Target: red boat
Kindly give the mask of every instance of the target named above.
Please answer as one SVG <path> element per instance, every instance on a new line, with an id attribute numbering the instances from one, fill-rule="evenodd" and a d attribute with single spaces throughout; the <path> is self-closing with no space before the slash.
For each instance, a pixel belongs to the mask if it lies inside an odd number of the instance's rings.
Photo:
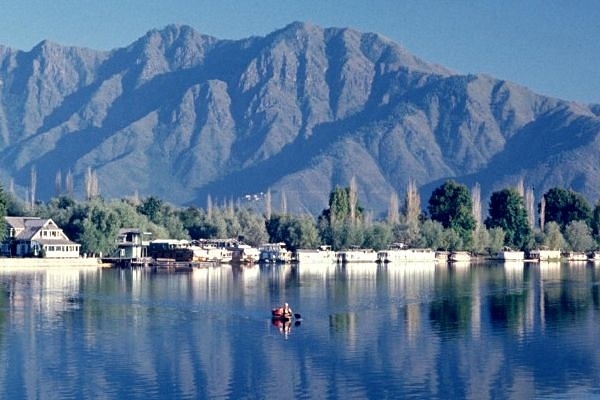
<path id="1" fill-rule="evenodd" d="M 291 314 L 285 314 L 283 311 L 283 307 L 278 307 L 280 308 L 276 308 L 272 309 L 272 319 L 276 320 L 287 321 L 292 319 L 293 315 Z"/>

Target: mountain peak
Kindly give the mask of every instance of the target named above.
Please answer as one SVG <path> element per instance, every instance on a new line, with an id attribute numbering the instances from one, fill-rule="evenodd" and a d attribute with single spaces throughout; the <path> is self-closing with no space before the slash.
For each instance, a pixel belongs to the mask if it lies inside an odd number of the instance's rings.
<path id="1" fill-rule="evenodd" d="M 104 198 L 125 197 L 136 191 L 142 196 L 156 195 L 177 205 L 190 204 L 202 205 L 209 194 L 214 199 L 242 198 L 247 193 L 280 192 L 291 212 L 301 210 L 317 213 L 327 205 L 329 192 L 337 185 L 347 186 L 350 176 L 358 178 L 361 204 L 377 213 L 387 207 L 392 193 L 402 193 L 410 176 L 426 191 L 448 178 L 480 183 L 483 193 L 521 178 L 541 191 L 553 185 L 569 186 L 593 199 L 600 197 L 600 167 L 589 163 L 600 150 L 600 107 L 564 107 L 564 103 L 533 93 L 525 88 L 482 75 L 461 75 L 417 58 L 399 44 L 377 33 L 364 33 L 352 28 L 320 27 L 309 22 L 296 21 L 265 36 L 231 41 L 203 35 L 187 25 L 174 24 L 151 30 L 127 47 L 105 52 L 64 47 L 48 40 L 40 42 L 30 53 L 13 54 L 0 47 L 2 85 L 0 89 L 0 176 L 13 178 L 17 191 L 26 192 L 32 165 L 39 170 L 38 196 L 46 199 L 56 193 L 56 175 L 69 170 L 80 188 L 89 167 L 96 172 Z"/>
<path id="2" fill-rule="evenodd" d="M 186 47 L 199 47 L 206 43 L 213 43 L 217 41 L 217 39 L 211 36 L 201 34 L 193 28 L 187 25 L 170 24 L 161 29 L 152 29 L 134 43 L 135 46 L 150 47 L 165 49 L 167 49 L 173 46 Z"/>

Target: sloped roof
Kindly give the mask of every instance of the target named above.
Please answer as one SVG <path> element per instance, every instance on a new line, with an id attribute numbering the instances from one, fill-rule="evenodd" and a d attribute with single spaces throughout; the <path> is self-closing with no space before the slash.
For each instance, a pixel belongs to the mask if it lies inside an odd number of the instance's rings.
<path id="1" fill-rule="evenodd" d="M 21 230 L 26 228 L 26 224 L 30 222 L 31 221 L 42 221 L 42 219 L 37 217 L 23 217 L 8 216 L 4 217 L 6 222 L 12 227 L 17 230 Z"/>
<path id="2" fill-rule="evenodd" d="M 32 239 L 40 229 L 49 225 L 56 229 L 61 229 L 50 219 L 43 219 L 36 217 L 5 217 L 6 222 L 17 231 L 15 239 L 27 241 Z M 54 239 L 53 242 L 57 244 L 60 239 Z M 68 240 L 63 231 L 62 235 Z"/>
<path id="3" fill-rule="evenodd" d="M 118 230 L 118 235 L 124 235 L 128 233 L 134 233 L 141 234 L 142 232 L 140 229 L 136 228 L 122 228 Z"/>

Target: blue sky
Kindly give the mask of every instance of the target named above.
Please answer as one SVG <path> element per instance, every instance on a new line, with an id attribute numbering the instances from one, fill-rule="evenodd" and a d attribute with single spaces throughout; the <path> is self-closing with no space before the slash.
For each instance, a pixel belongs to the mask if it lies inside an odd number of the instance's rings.
<path id="1" fill-rule="evenodd" d="M 330 1 L 326 0 L 265 1 L 139 0 L 11 0 L 0 9 L 0 44 L 27 51 L 45 38 L 64 45 L 73 45 L 105 50 L 128 45 L 151 29 L 163 27 L 171 23 L 190 25 L 202 33 L 225 39 L 238 39 L 254 35 L 264 35 L 293 21 L 306 21 L 325 27 L 352 27 L 365 32 L 377 32 L 399 43 L 416 56 L 445 66 L 461 73 L 485 73 L 522 84 L 539 93 L 575 101 L 600 103 L 600 1 L 522 0 L 443 1 L 411 0 Z"/>

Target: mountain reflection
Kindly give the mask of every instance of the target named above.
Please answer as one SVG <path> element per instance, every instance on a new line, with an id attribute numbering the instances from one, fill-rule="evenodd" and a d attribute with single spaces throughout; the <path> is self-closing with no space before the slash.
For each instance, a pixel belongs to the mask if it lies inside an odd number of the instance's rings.
<path id="1" fill-rule="evenodd" d="M 600 292 L 598 288 L 600 269 L 591 265 L 489 263 L 448 268 L 434 264 L 362 265 L 209 266 L 186 271 L 65 269 L 20 271 L 0 270 L 0 380 L 3 398 L 58 398 L 271 398 L 285 393 L 299 398 L 374 398 L 405 397 L 450 398 L 517 398 L 548 397 L 577 393 L 585 396 L 596 394 L 600 357 L 595 338 L 600 328 Z M 270 310 L 286 300 L 303 319 L 284 332 L 270 320 Z"/>

